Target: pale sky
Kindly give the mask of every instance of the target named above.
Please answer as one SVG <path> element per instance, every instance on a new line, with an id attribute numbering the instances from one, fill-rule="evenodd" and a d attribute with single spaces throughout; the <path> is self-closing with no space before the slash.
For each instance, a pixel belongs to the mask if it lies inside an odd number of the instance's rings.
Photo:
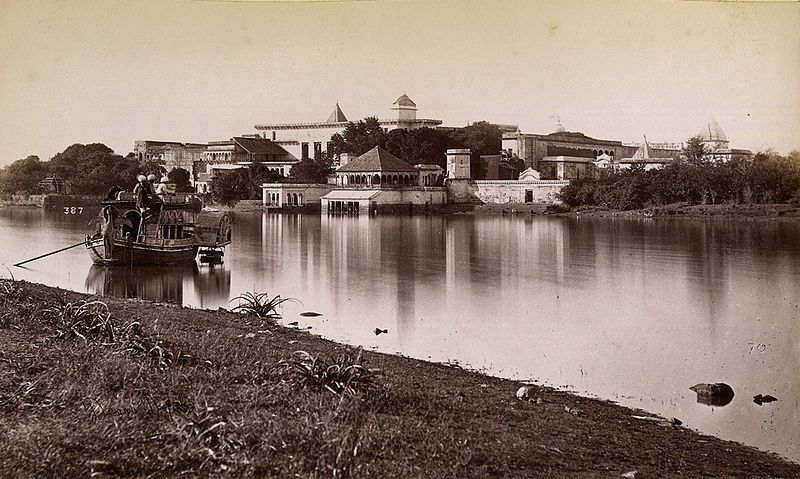
<path id="1" fill-rule="evenodd" d="M 783 153 L 800 148 L 800 3 L 738 3 L 666 1 L 392 1 L 309 3 L 182 1 L 52 1 L 0 0 L 0 166 L 33 153 L 45 160 L 74 143 L 103 142 L 124 156 L 138 139 L 205 142 L 253 132 L 256 123 L 325 121 L 337 99 L 350 121 L 373 115 L 389 118 L 391 103 L 405 91 L 418 105 L 420 117 L 439 119 L 453 127 L 479 120 L 518 124 L 524 133 L 552 133 L 557 114 L 566 128 L 597 138 L 627 141 L 686 141 L 713 116 L 728 135 L 732 147 L 759 150 L 770 146 Z"/>

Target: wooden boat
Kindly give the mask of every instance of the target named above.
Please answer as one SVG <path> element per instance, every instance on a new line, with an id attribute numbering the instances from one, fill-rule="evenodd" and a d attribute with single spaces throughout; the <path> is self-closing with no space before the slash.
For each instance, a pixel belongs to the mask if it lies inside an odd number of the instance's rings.
<path id="1" fill-rule="evenodd" d="M 102 265 L 168 265 L 193 262 L 201 249 L 207 250 L 206 256 L 221 257 L 223 248 L 231 242 L 231 216 L 226 213 L 204 209 L 201 198 L 191 194 L 165 195 L 153 203 L 142 214 L 136 206 L 135 196 L 131 193 L 121 193 L 117 199 L 103 201 L 100 215 L 89 223 L 95 227 L 94 233 L 86 238 L 86 247 L 93 262 Z"/>

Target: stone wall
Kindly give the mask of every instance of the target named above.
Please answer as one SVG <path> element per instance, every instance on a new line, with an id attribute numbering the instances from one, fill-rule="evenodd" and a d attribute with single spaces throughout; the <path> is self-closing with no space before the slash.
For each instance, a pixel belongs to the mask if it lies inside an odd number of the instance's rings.
<path id="1" fill-rule="evenodd" d="M 544 180 L 536 182 L 522 182 L 514 180 L 476 181 L 477 191 L 476 196 L 484 203 L 504 204 L 515 203 L 555 204 L 560 202 L 555 195 L 570 182 L 566 181 L 550 181 Z"/>
<path id="2" fill-rule="evenodd" d="M 41 207 L 44 199 L 44 195 L 9 195 L 7 196 L 0 197 L 0 206 L 36 206 Z"/>
<path id="3" fill-rule="evenodd" d="M 41 205 L 45 209 L 53 209 L 77 207 L 93 207 L 100 208 L 100 204 L 104 197 L 103 195 L 45 195 Z"/>
<path id="4" fill-rule="evenodd" d="M 447 179 L 445 185 L 447 192 L 448 203 L 455 204 L 478 204 L 482 202 L 477 197 L 477 186 L 473 180 L 465 179 Z"/>
<path id="5" fill-rule="evenodd" d="M 448 180 L 446 184 L 448 196 L 448 202 L 453 204 L 476 203 L 508 204 L 517 203 L 555 204 L 560 202 L 555 195 L 570 182 L 566 181 L 545 180 L 537 181 L 495 180 Z"/>

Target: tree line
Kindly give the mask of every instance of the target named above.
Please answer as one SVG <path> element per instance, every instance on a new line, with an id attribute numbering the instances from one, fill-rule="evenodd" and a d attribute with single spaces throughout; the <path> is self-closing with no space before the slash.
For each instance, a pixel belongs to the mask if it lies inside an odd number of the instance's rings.
<path id="1" fill-rule="evenodd" d="M 156 162 L 141 162 L 131 153 L 124 157 L 116 154 L 112 149 L 101 143 L 74 144 L 57 154 L 49 161 L 42 161 L 36 156 L 30 156 L 16 161 L 0 170 L 0 194 L 37 194 L 42 192 L 40 182 L 48 177 L 56 176 L 66 182 L 69 194 L 101 195 L 106 193 L 115 185 L 131 191 L 136 183 L 136 179 L 139 174 L 153 174 L 160 178 L 164 175 L 164 168 Z M 167 174 L 171 182 L 175 183 L 178 191 L 191 191 L 190 173 L 184 169 L 177 168 Z"/>
<path id="2" fill-rule="evenodd" d="M 697 145 L 697 141 L 690 141 L 684 149 L 683 158 L 675 161 L 662 168 L 646 171 L 641 167 L 606 174 L 599 177 L 573 180 L 561 190 L 559 197 L 568 207 L 597 206 L 615 210 L 629 210 L 675 203 L 702 204 L 734 203 L 739 204 L 763 203 L 767 204 L 795 202 L 800 203 L 800 151 L 794 151 L 785 157 L 770 150 L 755 154 L 752 160 L 736 159 L 723 163 L 706 160 L 707 156 Z"/>

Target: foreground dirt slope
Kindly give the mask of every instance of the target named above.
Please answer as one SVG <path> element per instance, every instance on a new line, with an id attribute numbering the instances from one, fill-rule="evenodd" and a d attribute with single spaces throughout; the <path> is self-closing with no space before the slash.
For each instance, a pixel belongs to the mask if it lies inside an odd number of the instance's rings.
<path id="1" fill-rule="evenodd" d="M 102 298 L 110 314 L 108 322 L 81 330 L 75 319 L 89 310 L 106 311 L 101 305 L 86 306 L 87 296 L 23 282 L 0 282 L 0 460 L 0 477 L 150 476 L 371 477 L 614 477 L 637 470 L 636 477 L 800 477 L 800 466 L 749 447 L 701 435 L 683 428 L 634 419 L 635 410 L 546 388 L 533 388 L 530 402 L 514 398 L 519 384 L 443 365 L 367 352 L 362 355 L 366 368 L 381 368 L 382 374 L 352 380 L 357 394 L 335 394 L 298 374 L 298 349 L 324 360 L 349 351 L 353 360 L 359 353 L 335 343 L 255 317 L 220 311 L 201 311 L 136 301 Z"/>

